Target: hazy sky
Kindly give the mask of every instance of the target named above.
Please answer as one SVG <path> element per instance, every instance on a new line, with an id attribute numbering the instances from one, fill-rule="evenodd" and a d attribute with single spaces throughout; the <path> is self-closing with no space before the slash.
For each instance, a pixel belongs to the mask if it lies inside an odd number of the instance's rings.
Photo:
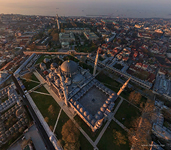
<path id="1" fill-rule="evenodd" d="M 0 0 L 0 13 L 7 13 L 35 15 L 54 15 L 57 13 L 63 16 L 63 15 L 68 16 L 77 15 L 81 16 L 82 15 L 111 15 L 114 17 L 118 16 L 123 17 L 167 17 L 171 18 L 171 0 Z"/>

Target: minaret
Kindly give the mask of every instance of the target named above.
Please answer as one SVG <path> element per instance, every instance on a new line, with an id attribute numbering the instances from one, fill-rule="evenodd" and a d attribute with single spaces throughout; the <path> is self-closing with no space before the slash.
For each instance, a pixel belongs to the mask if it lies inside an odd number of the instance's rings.
<path id="1" fill-rule="evenodd" d="M 60 25 L 58 19 L 58 13 L 56 16 L 57 27 L 59 31 L 60 29 Z"/>
<path id="2" fill-rule="evenodd" d="M 96 55 L 94 67 L 93 76 L 95 76 L 97 67 L 98 62 L 99 50 L 97 50 L 97 54 Z"/>
<path id="3" fill-rule="evenodd" d="M 131 76 L 124 84 L 120 89 L 117 94 L 117 96 L 119 96 L 123 90 L 124 90 L 131 78 Z"/>

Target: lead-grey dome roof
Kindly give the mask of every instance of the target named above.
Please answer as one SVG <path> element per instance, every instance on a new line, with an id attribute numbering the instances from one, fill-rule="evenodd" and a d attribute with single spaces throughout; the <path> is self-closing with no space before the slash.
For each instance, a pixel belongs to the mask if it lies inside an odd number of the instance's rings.
<path id="1" fill-rule="evenodd" d="M 78 64 L 71 60 L 66 60 L 68 61 L 64 61 L 61 66 L 61 70 L 66 73 L 72 73 L 76 72 L 78 68 Z"/>

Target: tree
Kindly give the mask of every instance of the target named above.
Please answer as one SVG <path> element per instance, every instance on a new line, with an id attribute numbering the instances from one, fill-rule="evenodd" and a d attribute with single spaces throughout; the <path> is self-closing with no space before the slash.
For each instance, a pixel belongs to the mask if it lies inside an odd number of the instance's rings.
<path id="1" fill-rule="evenodd" d="M 140 122 L 141 118 L 142 117 L 139 117 L 131 120 L 133 120 L 131 123 L 132 128 L 135 130 L 137 130 L 137 128 Z"/>
<path id="2" fill-rule="evenodd" d="M 79 150 L 80 145 L 79 138 L 80 133 L 79 131 L 72 121 L 73 120 L 69 120 L 63 125 L 61 133 L 62 135 L 62 140 L 66 141 L 65 142 L 64 150 Z"/>
<path id="3" fill-rule="evenodd" d="M 47 122 L 49 122 L 49 118 L 47 117 L 44 118 L 45 122 L 49 123 Z"/>
<path id="4" fill-rule="evenodd" d="M 52 114 L 53 116 L 55 112 L 54 110 L 54 106 L 52 105 L 50 105 L 48 109 L 48 112 Z"/>
<path id="5" fill-rule="evenodd" d="M 59 35 L 60 34 L 57 33 L 53 34 L 53 41 L 59 41 Z"/>
<path id="6" fill-rule="evenodd" d="M 120 146 L 122 144 L 126 144 L 126 138 L 121 132 L 117 131 L 114 129 L 113 132 L 114 142 L 115 144 Z"/>
<path id="7" fill-rule="evenodd" d="M 31 73 L 28 73 L 24 75 L 24 77 L 26 80 L 27 81 L 31 80 L 32 76 Z"/>
<path id="8" fill-rule="evenodd" d="M 64 150 L 79 150 L 80 147 L 80 143 L 78 142 L 74 143 L 75 144 L 71 143 L 66 143 L 64 147 Z"/>
<path id="9" fill-rule="evenodd" d="M 134 103 L 135 105 L 139 104 L 142 96 L 141 95 L 141 94 L 134 91 L 130 93 L 129 98 L 128 98 L 130 102 Z"/>

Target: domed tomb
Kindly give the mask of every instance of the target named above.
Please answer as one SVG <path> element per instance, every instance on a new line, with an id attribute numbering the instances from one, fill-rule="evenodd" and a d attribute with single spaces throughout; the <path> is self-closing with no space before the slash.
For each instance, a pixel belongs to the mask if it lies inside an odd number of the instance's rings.
<path id="1" fill-rule="evenodd" d="M 61 71 L 66 74 L 74 74 L 78 69 L 78 64 L 75 62 L 71 60 L 66 60 L 68 61 L 64 61 L 61 66 Z"/>

